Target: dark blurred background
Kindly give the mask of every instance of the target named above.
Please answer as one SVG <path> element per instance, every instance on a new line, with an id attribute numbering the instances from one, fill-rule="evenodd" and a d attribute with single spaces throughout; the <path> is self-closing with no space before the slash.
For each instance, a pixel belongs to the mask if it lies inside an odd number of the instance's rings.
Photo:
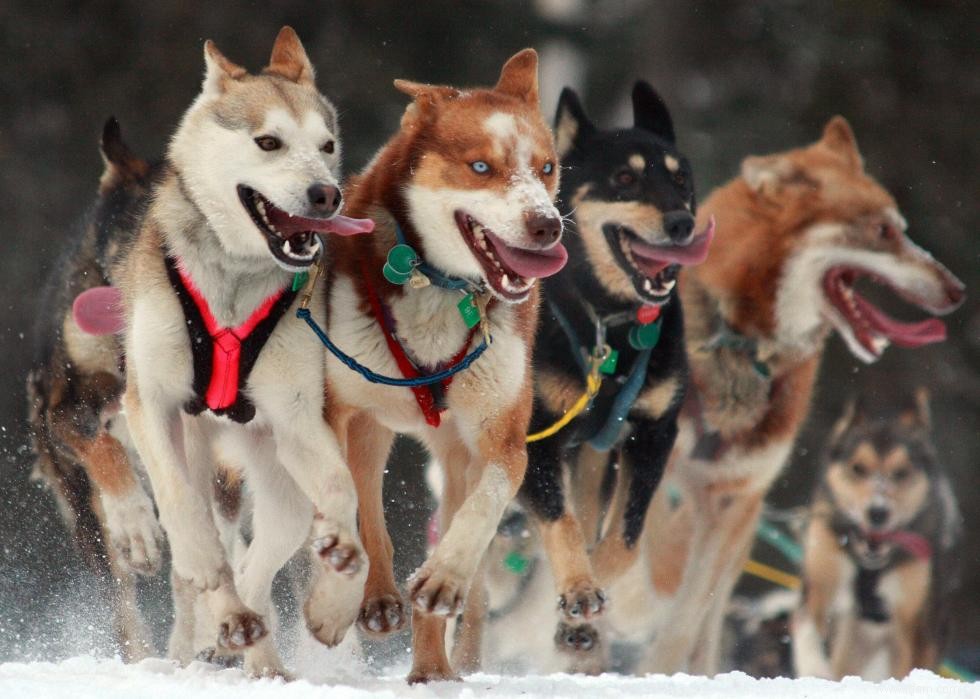
<path id="1" fill-rule="evenodd" d="M 894 403 L 918 383 L 932 388 L 938 449 L 952 475 L 967 524 L 961 553 L 964 566 L 956 647 L 980 646 L 980 493 L 976 472 L 980 443 L 980 287 L 976 172 L 980 159 L 980 4 L 964 2 L 837 2 L 718 0 L 694 3 L 564 0 L 462 2 L 458 0 L 323 2 L 288 1 L 203 3 L 186 0 L 73 2 L 8 0 L 0 4 L 0 224 L 2 230 L 0 336 L 5 369 L 0 379 L 0 658 L 53 657 L 107 647 L 104 614 L 89 576 L 81 568 L 47 493 L 28 482 L 31 465 L 25 442 L 23 385 L 31 354 L 30 331 L 40 284 L 94 193 L 101 167 L 96 144 L 105 117 L 116 114 L 128 139 L 140 154 L 159 155 L 182 112 L 197 93 L 203 69 L 202 42 L 211 37 L 230 58 L 254 70 L 265 64 L 275 33 L 286 22 L 297 28 L 317 69 L 319 86 L 340 108 L 347 173 L 358 170 L 396 127 L 406 99 L 390 86 L 394 77 L 458 84 L 492 84 L 504 59 L 520 48 L 534 45 L 542 55 L 542 106 L 549 118 L 562 85 L 578 87 L 590 112 L 601 124 L 627 123 L 629 87 L 641 76 L 660 89 L 673 112 L 681 147 L 692 159 L 701 196 L 737 173 L 741 158 L 814 141 L 831 114 L 844 114 L 853 125 L 870 172 L 894 193 L 910 225 L 910 235 L 967 282 L 972 298 L 948 320 L 950 341 L 914 352 L 894 348 L 874 367 L 861 366 L 835 337 L 830 341 L 809 421 L 792 462 L 771 498 L 780 506 L 802 505 L 808 498 L 821 442 L 848 394 L 862 393 L 873 406 Z M 391 475 L 397 519 L 411 541 L 399 563 L 403 573 L 420 562 L 424 536 L 422 504 L 407 512 L 406 502 L 426 503 L 417 452 L 404 449 Z M 160 579 L 147 593 L 158 600 L 166 597 Z"/>

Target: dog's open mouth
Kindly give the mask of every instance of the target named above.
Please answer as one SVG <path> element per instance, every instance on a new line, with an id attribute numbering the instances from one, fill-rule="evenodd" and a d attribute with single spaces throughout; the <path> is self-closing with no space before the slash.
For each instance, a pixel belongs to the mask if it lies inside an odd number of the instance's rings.
<path id="1" fill-rule="evenodd" d="M 700 264 L 706 259 L 714 233 L 715 225 L 713 217 L 704 230 L 696 235 L 685 245 L 654 245 L 642 239 L 629 227 L 611 223 L 603 225 L 603 231 L 618 263 L 630 276 L 637 294 L 647 303 L 662 304 L 668 299 L 676 283 L 680 267 Z"/>
<path id="2" fill-rule="evenodd" d="M 517 302 L 526 298 L 537 279 L 553 275 L 562 269 L 567 261 L 567 251 L 559 241 L 548 248 L 527 249 L 509 245 L 471 216 L 459 210 L 455 215 L 457 224 L 466 242 L 482 266 L 488 282 L 494 291 L 505 300 Z"/>
<path id="3" fill-rule="evenodd" d="M 879 358 L 891 342 L 901 347 L 912 348 L 944 341 L 946 337 L 946 326 L 940 319 L 932 318 L 917 322 L 902 322 L 891 317 L 855 291 L 854 286 L 858 279 L 865 278 L 891 289 L 904 299 L 920 308 L 926 309 L 926 301 L 898 288 L 881 276 L 856 267 L 839 266 L 828 269 L 823 278 L 823 290 L 827 299 L 850 329 L 854 339 L 870 355 L 871 361 Z"/>
<path id="4" fill-rule="evenodd" d="M 260 232 L 265 236 L 270 251 L 278 263 L 290 271 L 300 271 L 310 266 L 323 247 L 319 235 L 330 233 L 348 235 L 370 232 L 374 226 L 373 221 L 366 219 L 355 219 L 337 215 L 326 218 L 313 218 L 293 215 L 277 207 L 258 191 L 244 185 L 238 185 L 239 198 Z"/>

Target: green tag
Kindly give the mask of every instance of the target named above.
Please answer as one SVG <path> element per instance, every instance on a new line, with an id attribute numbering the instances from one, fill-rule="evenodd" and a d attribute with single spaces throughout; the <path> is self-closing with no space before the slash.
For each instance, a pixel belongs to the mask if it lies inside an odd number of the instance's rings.
<path id="1" fill-rule="evenodd" d="M 418 256 L 412 247 L 405 244 L 398 244 L 391 249 L 387 256 L 387 264 L 396 272 L 402 274 L 410 274 L 417 264 Z"/>
<path id="2" fill-rule="evenodd" d="M 308 272 L 301 272 L 295 273 L 292 285 L 292 291 L 297 291 L 301 289 L 305 286 L 307 282 L 309 277 Z"/>
<path id="3" fill-rule="evenodd" d="M 753 367 L 758 374 L 763 378 L 768 379 L 771 377 L 771 372 L 769 367 L 767 363 L 756 360 L 753 360 Z"/>
<path id="4" fill-rule="evenodd" d="M 475 302 L 474 295 L 469 292 L 457 305 L 458 309 L 463 320 L 468 328 L 474 328 L 480 321 L 480 312 Z"/>
<path id="5" fill-rule="evenodd" d="M 635 349 L 641 350 L 655 348 L 660 338 L 661 328 L 661 319 L 654 322 L 643 325 L 635 325 L 630 329 L 628 337 L 630 345 Z"/>
<path id="6" fill-rule="evenodd" d="M 604 361 L 599 368 L 600 372 L 607 375 L 611 375 L 615 373 L 618 361 L 619 351 L 614 349 L 610 349 L 609 353 Z"/>
<path id="7" fill-rule="evenodd" d="M 390 283 L 398 285 L 403 285 L 407 283 L 411 276 L 411 273 L 402 273 L 392 268 L 390 264 L 386 263 L 383 267 L 383 275 Z"/>
<path id="8" fill-rule="evenodd" d="M 504 560 L 505 567 L 511 572 L 518 575 L 523 575 L 527 570 L 530 562 L 528 558 L 527 558 L 517 551 L 516 550 L 508 553 Z"/>

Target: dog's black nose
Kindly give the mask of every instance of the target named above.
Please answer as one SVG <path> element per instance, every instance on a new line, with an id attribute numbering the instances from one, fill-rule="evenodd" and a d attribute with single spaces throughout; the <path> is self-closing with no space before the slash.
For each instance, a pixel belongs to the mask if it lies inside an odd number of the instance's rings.
<path id="1" fill-rule="evenodd" d="M 686 243 L 690 238 L 694 228 L 695 220 L 692 214 L 686 211 L 672 211 L 664 214 L 663 217 L 664 228 L 671 240 L 677 243 Z"/>
<path id="2" fill-rule="evenodd" d="M 536 243 L 542 246 L 548 246 L 559 240 L 562 230 L 561 221 L 558 217 L 537 213 L 526 215 L 526 228 L 529 235 Z"/>
<path id="3" fill-rule="evenodd" d="M 879 506 L 871 506 L 868 510 L 867 514 L 869 522 L 874 526 L 882 526 L 888 519 L 890 515 L 890 511 L 887 507 Z"/>
<path id="4" fill-rule="evenodd" d="M 340 190 L 337 186 L 320 183 L 316 183 L 309 186 L 307 191 L 309 200 L 312 207 L 318 214 L 327 215 L 333 214 L 341 206 L 342 196 Z"/>

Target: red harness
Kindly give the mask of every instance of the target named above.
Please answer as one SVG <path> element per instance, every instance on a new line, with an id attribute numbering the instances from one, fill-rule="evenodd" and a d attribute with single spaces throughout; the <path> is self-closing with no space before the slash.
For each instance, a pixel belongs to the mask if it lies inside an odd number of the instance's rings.
<path id="1" fill-rule="evenodd" d="M 383 331 L 388 347 L 396 362 L 400 371 L 405 378 L 416 378 L 422 376 L 417 367 L 408 356 L 392 330 L 380 298 L 370 281 L 366 267 L 362 262 L 362 278 L 374 316 Z M 431 384 L 410 387 L 427 423 L 433 427 L 439 427 L 441 423 L 440 413 L 444 411 L 446 407 L 438 405 Z M 474 327 L 458 352 L 443 369 L 451 368 L 463 360 L 478 328 Z M 438 384 L 443 395 L 450 385 L 453 377 L 448 377 Z"/>
<path id="2" fill-rule="evenodd" d="M 182 267 L 178 264 L 178 272 L 183 283 L 198 309 L 213 343 L 212 366 L 211 377 L 204 397 L 207 407 L 212 410 L 226 409 L 234 403 L 238 395 L 241 346 L 258 324 L 268 317 L 273 307 L 285 291 L 285 287 L 264 300 L 242 324 L 234 328 L 224 328 L 219 326 L 206 300 Z"/>
<path id="3" fill-rule="evenodd" d="M 190 414 L 197 414 L 207 409 L 217 414 L 224 414 L 236 422 L 248 423 L 255 414 L 254 407 L 241 390 L 258 356 L 279 320 L 291 304 L 296 294 L 287 287 L 279 290 L 265 299 L 242 324 L 233 328 L 221 327 L 215 318 L 206 299 L 179 262 L 167 256 L 166 265 L 171 283 L 183 308 L 190 338 L 194 367 L 193 385 L 195 396 L 185 407 Z"/>

